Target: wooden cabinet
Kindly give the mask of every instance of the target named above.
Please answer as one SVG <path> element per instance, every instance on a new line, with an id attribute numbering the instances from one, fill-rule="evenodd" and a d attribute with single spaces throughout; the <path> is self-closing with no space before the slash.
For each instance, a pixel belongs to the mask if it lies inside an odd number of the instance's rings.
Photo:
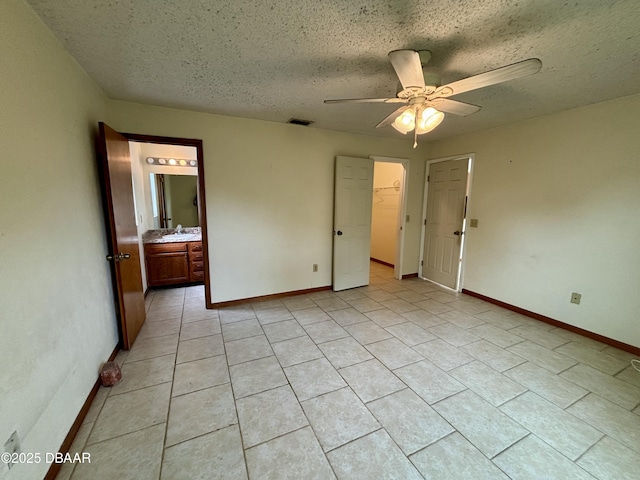
<path id="1" fill-rule="evenodd" d="M 191 282 L 197 282 L 204 281 L 204 272 L 203 251 L 202 242 L 189 242 L 188 246 L 189 260 L 189 274 Z"/>
<path id="2" fill-rule="evenodd" d="M 174 243 L 155 243 L 145 244 L 145 260 L 147 276 L 147 282 L 149 287 L 183 284 L 193 282 L 202 282 L 204 278 L 204 268 L 202 250 L 202 242 L 178 242 Z"/>

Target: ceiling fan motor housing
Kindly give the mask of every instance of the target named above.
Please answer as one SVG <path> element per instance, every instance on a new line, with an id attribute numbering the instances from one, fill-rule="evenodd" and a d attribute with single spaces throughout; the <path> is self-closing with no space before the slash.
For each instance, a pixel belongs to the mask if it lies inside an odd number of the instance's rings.
<path id="1" fill-rule="evenodd" d="M 404 88 L 400 82 L 397 83 L 396 92 L 396 96 L 399 98 L 408 98 L 423 93 L 427 95 L 434 92 L 441 83 L 441 77 L 437 72 L 423 70 L 423 73 L 425 81 L 425 87 L 419 86 Z"/>

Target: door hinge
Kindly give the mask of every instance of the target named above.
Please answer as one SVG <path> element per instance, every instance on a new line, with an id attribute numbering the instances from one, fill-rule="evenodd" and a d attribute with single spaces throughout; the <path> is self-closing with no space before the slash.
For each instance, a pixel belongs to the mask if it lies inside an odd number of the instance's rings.
<path id="1" fill-rule="evenodd" d="M 428 184 L 430 181 L 430 175 L 428 175 L 427 180 Z"/>
<path id="2" fill-rule="evenodd" d="M 422 260 L 420 265 L 423 266 L 424 264 L 424 263 Z"/>
<path id="3" fill-rule="evenodd" d="M 425 227 L 427 223 L 427 219 L 425 217 L 424 222 Z"/>

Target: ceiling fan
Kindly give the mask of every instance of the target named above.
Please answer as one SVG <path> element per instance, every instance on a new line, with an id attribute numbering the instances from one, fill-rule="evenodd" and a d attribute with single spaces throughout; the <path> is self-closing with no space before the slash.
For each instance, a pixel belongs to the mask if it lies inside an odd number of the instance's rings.
<path id="1" fill-rule="evenodd" d="M 427 64 L 432 54 L 427 50 L 396 50 L 387 54 L 402 86 L 394 98 L 369 98 L 325 100 L 324 103 L 392 103 L 405 104 L 393 112 L 376 125 L 376 129 L 390 125 L 403 134 L 414 131 L 414 149 L 417 145 L 417 136 L 431 131 L 443 121 L 445 112 L 466 117 L 479 111 L 482 107 L 450 99 L 449 97 L 473 90 L 508 81 L 538 72 L 543 64 L 536 57 L 443 85 L 439 85 L 440 80 L 437 74 L 423 72 L 423 66 Z"/>

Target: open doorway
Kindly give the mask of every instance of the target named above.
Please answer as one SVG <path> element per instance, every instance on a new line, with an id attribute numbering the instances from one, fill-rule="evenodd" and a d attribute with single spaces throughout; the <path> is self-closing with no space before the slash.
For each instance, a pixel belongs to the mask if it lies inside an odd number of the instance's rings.
<path id="1" fill-rule="evenodd" d="M 129 141 L 136 224 L 139 241 L 143 285 L 145 292 L 151 287 L 161 286 L 165 287 L 204 284 L 206 304 L 210 305 L 207 236 L 204 196 L 204 175 L 202 161 L 202 142 L 197 140 L 150 136 L 126 135 Z M 172 243 L 165 243 L 167 235 L 184 235 Z M 155 237 L 162 240 L 158 243 L 152 243 Z M 161 249 L 170 246 L 167 252 Z"/>
<path id="2" fill-rule="evenodd" d="M 409 159 L 375 156 L 370 156 L 374 163 L 374 178 L 373 182 L 371 239 L 370 256 L 372 263 L 370 271 L 370 277 L 381 271 L 389 272 L 389 268 L 393 268 L 393 278 L 401 279 L 405 222 L 406 190 L 405 186 L 408 173 Z"/>
<path id="3" fill-rule="evenodd" d="M 402 265 L 404 232 L 405 228 L 406 182 L 408 175 L 409 159 L 373 156 L 366 158 L 337 156 L 335 172 L 333 251 L 333 291 L 339 291 L 371 284 L 371 246 L 373 203 L 376 194 L 380 194 L 387 185 L 380 185 L 378 192 L 374 192 L 374 167 L 376 162 L 398 164 L 402 167 L 398 176 L 389 181 L 391 188 L 384 190 L 393 190 L 399 197 L 400 208 L 394 209 L 393 217 L 397 220 L 387 229 L 382 229 L 382 235 L 395 238 L 393 274 L 393 278 L 402 279 Z"/>

